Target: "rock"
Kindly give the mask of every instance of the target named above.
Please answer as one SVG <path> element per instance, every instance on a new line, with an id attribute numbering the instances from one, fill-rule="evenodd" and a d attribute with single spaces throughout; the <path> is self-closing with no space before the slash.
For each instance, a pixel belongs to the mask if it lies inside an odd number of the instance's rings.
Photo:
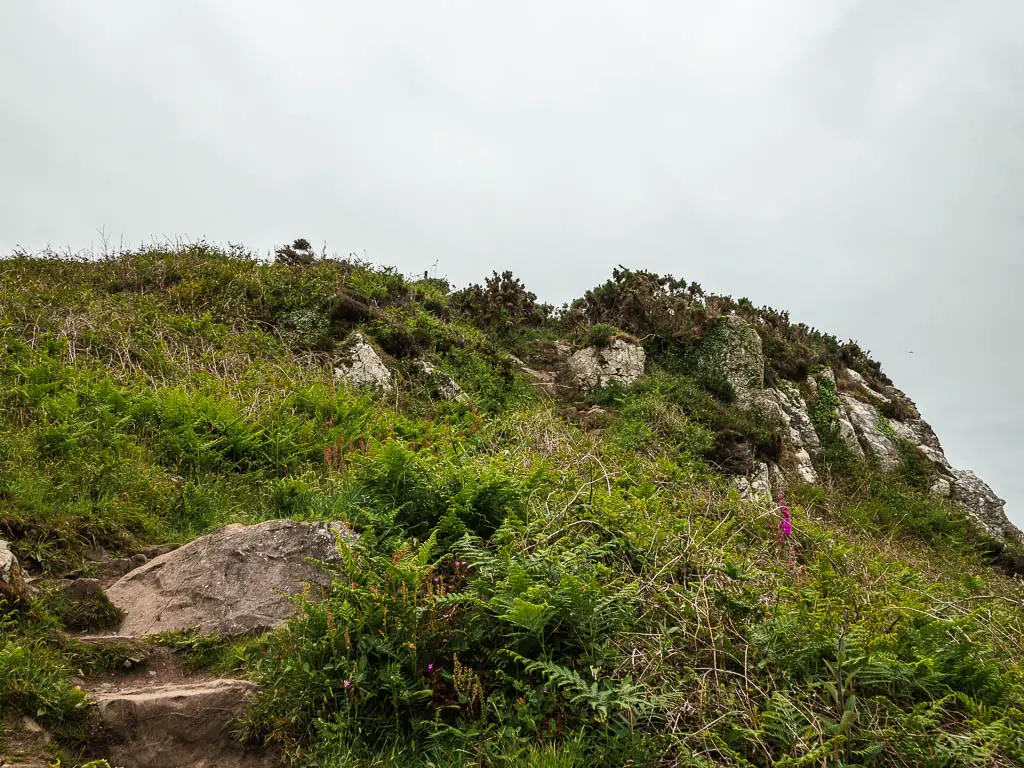
<path id="1" fill-rule="evenodd" d="M 1022 534 L 1008 519 L 1005 513 L 1005 501 L 999 498 L 989 486 L 970 470 L 953 470 L 951 498 L 957 503 L 990 534 L 1003 541 L 1022 543 Z"/>
<path id="2" fill-rule="evenodd" d="M 800 483 L 814 484 L 818 482 L 818 475 L 812 460 L 820 454 L 820 440 L 810 418 L 807 405 L 797 387 L 788 382 L 782 382 L 779 388 L 766 391 L 766 395 L 778 406 L 778 413 L 784 423 L 786 439 L 783 444 L 782 461 L 789 475 L 794 476 Z"/>
<path id="3" fill-rule="evenodd" d="M 66 583 L 62 586 L 62 590 L 66 596 L 72 600 L 79 601 L 93 601 L 102 597 L 103 592 L 99 579 L 87 578 L 81 578 Z"/>
<path id="4" fill-rule="evenodd" d="M 872 389 L 868 383 L 860 373 L 855 370 L 847 368 L 842 370 L 842 374 L 845 378 L 853 391 L 860 394 L 873 403 L 879 405 L 889 404 L 891 402 L 890 398 Z"/>
<path id="5" fill-rule="evenodd" d="M 715 434 L 715 444 L 706 456 L 708 462 L 720 473 L 737 477 L 746 478 L 755 473 L 756 467 L 753 448 L 744 436 L 738 432 L 730 430 L 725 430 Z"/>
<path id="6" fill-rule="evenodd" d="M 444 373 L 427 361 L 418 361 L 418 369 L 433 387 L 437 395 L 447 401 L 469 402 L 469 398 L 452 377 Z"/>
<path id="7" fill-rule="evenodd" d="M 896 435 L 902 439 L 917 447 L 925 457 L 941 471 L 948 475 L 952 472 L 952 468 L 945 456 L 937 437 L 928 424 L 919 418 L 907 422 L 890 419 L 889 423 Z"/>
<path id="8" fill-rule="evenodd" d="M 101 579 L 108 580 L 122 576 L 133 570 L 133 566 L 129 558 L 116 558 L 105 563 L 100 570 Z"/>
<path id="9" fill-rule="evenodd" d="M 758 393 L 763 389 L 765 363 L 761 339 L 755 328 L 737 315 L 728 315 L 720 320 L 704 338 L 698 348 L 697 358 L 698 366 L 707 378 L 724 380 L 731 386 L 738 404 L 742 407 L 751 407 Z"/>
<path id="10" fill-rule="evenodd" d="M 31 597 L 25 574 L 21 568 L 17 559 L 6 540 L 0 538 L 0 600 L 6 599 L 12 601 L 16 604 L 26 604 L 30 601 Z"/>
<path id="11" fill-rule="evenodd" d="M 739 491 L 742 498 L 753 501 L 765 503 L 772 500 L 772 485 L 771 478 L 772 472 L 767 463 L 759 461 L 754 463 L 753 472 L 748 476 L 734 478 L 733 484 Z"/>
<path id="12" fill-rule="evenodd" d="M 273 520 L 257 525 L 232 524 L 199 538 L 132 571 L 108 589 L 107 594 L 114 605 L 126 612 L 119 633 L 138 637 L 160 633 L 195 628 L 206 634 L 228 637 L 269 630 L 295 614 L 297 607 L 289 597 L 302 591 L 306 582 L 323 587 L 330 583 L 330 575 L 308 559 L 337 562 L 336 533 L 350 539 L 354 536 L 342 523 L 303 523 L 287 520 Z"/>
<path id="13" fill-rule="evenodd" d="M 144 554 L 140 553 L 134 555 L 129 558 L 131 567 L 134 568 L 140 567 L 148 561 L 148 557 Z"/>
<path id="14" fill-rule="evenodd" d="M 270 749 L 240 744 L 232 734 L 237 721 L 247 713 L 258 687 L 247 680 L 215 679 L 206 681 L 141 688 L 95 694 L 95 709 L 99 723 L 99 732 L 91 751 L 108 759 L 111 765 L 133 768 L 168 768 L 172 766 L 188 766 L 192 768 L 268 768 L 281 765 L 279 756 Z"/>
<path id="15" fill-rule="evenodd" d="M 902 460 L 896 445 L 881 429 L 882 422 L 874 406 L 863 402 L 844 393 L 839 395 L 840 400 L 858 437 L 867 452 L 878 461 L 884 471 L 894 471 Z"/>
<path id="16" fill-rule="evenodd" d="M 166 544 L 164 545 L 153 545 L 142 548 L 139 553 L 143 555 L 148 559 L 154 558 L 172 551 L 178 548 L 178 545 L 174 544 Z"/>
<path id="17" fill-rule="evenodd" d="M 590 391 L 604 387 L 614 382 L 626 385 L 632 384 L 643 375 L 645 366 L 645 352 L 639 344 L 631 343 L 621 338 L 614 338 L 609 345 L 601 348 L 591 346 L 578 351 L 569 358 L 567 365 L 569 379 L 574 386 L 583 391 Z"/>
<path id="18" fill-rule="evenodd" d="M 952 494 L 952 483 L 948 478 L 942 477 L 938 477 L 932 484 L 929 491 L 932 495 L 942 498 L 949 498 Z"/>
<path id="19" fill-rule="evenodd" d="M 334 378 L 346 381 L 354 386 L 364 386 L 386 391 L 393 390 L 392 375 L 375 349 L 366 342 L 362 334 L 355 332 L 350 336 L 348 341 L 349 345 L 344 358 L 334 369 Z"/>

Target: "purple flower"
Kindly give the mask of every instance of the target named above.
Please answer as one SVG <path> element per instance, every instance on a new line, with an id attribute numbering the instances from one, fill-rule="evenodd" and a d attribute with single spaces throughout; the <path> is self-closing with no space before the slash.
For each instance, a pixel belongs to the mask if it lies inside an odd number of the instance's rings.
<path id="1" fill-rule="evenodd" d="M 428 671 L 433 671 L 434 667 L 435 666 L 431 663 L 427 666 Z"/>
<path id="2" fill-rule="evenodd" d="M 344 686 L 345 688 L 349 688 L 351 684 L 351 681 L 349 680 L 344 680 Z"/>
<path id="3" fill-rule="evenodd" d="M 778 495 L 780 510 L 782 516 L 778 526 L 780 533 L 780 541 L 785 541 L 792 537 L 792 525 L 789 510 L 783 493 L 781 491 Z"/>

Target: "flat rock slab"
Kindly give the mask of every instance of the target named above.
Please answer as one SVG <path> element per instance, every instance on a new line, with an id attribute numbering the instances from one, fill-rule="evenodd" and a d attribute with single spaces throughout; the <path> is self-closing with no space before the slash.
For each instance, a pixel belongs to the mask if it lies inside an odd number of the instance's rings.
<path id="1" fill-rule="evenodd" d="M 129 768 L 268 768 L 281 765 L 279 757 L 273 750 L 240 744 L 233 735 L 234 725 L 248 710 L 258 687 L 247 680 L 217 679 L 206 681 L 135 689 L 95 694 L 95 708 L 100 720 L 99 740 L 92 749 L 114 765 Z"/>
<path id="2" fill-rule="evenodd" d="M 256 525 L 232 524 L 162 555 L 124 576 L 106 591 L 111 602 L 126 613 L 117 634 L 136 638 L 171 631 L 197 629 L 203 634 L 229 637 L 270 630 L 294 615 L 298 609 L 291 597 L 309 587 L 324 588 L 332 581 L 329 573 L 311 561 L 338 562 L 337 535 L 350 540 L 356 536 L 341 523 L 305 522 L 274 520 Z"/>

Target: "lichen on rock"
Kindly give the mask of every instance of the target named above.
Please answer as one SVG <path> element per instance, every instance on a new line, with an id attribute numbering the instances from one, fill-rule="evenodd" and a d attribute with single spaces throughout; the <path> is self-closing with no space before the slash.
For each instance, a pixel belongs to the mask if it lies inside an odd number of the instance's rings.
<path id="1" fill-rule="evenodd" d="M 635 383 L 644 373 L 646 356 L 643 347 L 620 338 L 615 338 L 605 347 L 588 347 L 574 353 L 567 362 L 567 373 L 571 383 L 581 391 L 590 391 L 602 388 L 613 383 L 628 385 Z"/>

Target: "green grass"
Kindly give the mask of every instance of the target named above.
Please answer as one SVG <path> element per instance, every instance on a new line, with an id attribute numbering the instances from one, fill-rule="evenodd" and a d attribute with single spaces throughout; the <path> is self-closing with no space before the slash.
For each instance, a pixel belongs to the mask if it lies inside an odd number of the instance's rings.
<path id="1" fill-rule="evenodd" d="M 250 677 L 265 687 L 243 727 L 251 738 L 279 743 L 297 760 L 324 766 L 797 766 L 982 766 L 1019 764 L 1024 758 L 1023 591 L 991 567 L 960 511 L 926 494 L 927 471 L 911 452 L 893 477 L 841 454 L 824 397 L 814 417 L 824 442 L 827 484 L 792 490 L 793 543 L 780 544 L 774 505 L 744 503 L 706 461 L 723 435 L 737 435 L 765 458 L 778 450 L 779 426 L 738 408 L 727 393 L 688 373 L 684 333 L 667 345 L 652 337 L 650 374 L 630 389 L 612 388 L 589 398 L 610 413 L 603 433 L 581 431 L 535 394 L 506 355 L 531 339 L 607 337 L 614 327 L 637 333 L 640 318 L 669 323 L 643 303 L 629 311 L 627 286 L 593 297 L 589 317 L 553 317 L 509 277 L 452 298 L 441 281 L 409 281 L 389 270 L 334 260 L 287 268 L 201 245 L 175 251 L 134 253 L 95 263 L 26 258 L 0 261 L 0 505 L 0 530 L 25 564 L 53 577 L 82 566 L 88 547 L 127 555 L 143 544 L 186 541 L 224 524 L 277 518 L 346 520 L 362 534 L 338 567 L 332 591 L 275 633 L 233 644 L 183 633 L 161 638 L 194 668 Z M 60 733 L 72 732 L 84 711 L 69 677 L 137 663 L 137 649 L 90 650 L 56 638 L 79 619 L 63 605 L 41 598 L 34 608 L 9 612 L 0 628 L 0 710 L 37 715 Z M 399 386 L 392 396 L 350 390 L 332 381 L 332 360 L 356 328 L 391 355 Z M 843 353 L 840 347 L 775 313 L 766 343 L 777 374 Z M 459 381 L 472 402 L 450 403 L 433 398 L 410 362 L 428 358 Z"/>

